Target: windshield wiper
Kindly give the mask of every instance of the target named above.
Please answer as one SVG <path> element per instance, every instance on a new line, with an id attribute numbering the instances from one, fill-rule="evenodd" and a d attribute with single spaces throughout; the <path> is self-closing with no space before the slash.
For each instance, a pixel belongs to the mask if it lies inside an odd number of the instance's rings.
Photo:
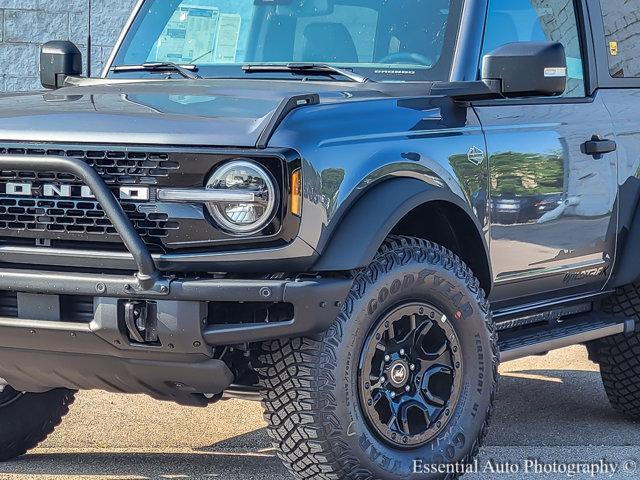
<path id="1" fill-rule="evenodd" d="M 306 73 L 317 74 L 337 74 L 345 77 L 354 82 L 363 83 L 370 81 L 367 77 L 357 74 L 349 70 L 323 63 L 289 63 L 287 64 L 247 64 L 243 66 L 243 70 L 248 73 L 271 72 L 288 72 L 304 74 Z"/>
<path id="2" fill-rule="evenodd" d="M 195 65 L 180 65 L 169 62 L 155 62 L 153 63 L 146 63 L 139 65 L 120 65 L 111 67 L 110 71 L 115 73 L 134 72 L 168 73 L 174 72 L 179 74 L 188 79 L 201 79 L 202 77 L 194 72 L 199 68 Z"/>

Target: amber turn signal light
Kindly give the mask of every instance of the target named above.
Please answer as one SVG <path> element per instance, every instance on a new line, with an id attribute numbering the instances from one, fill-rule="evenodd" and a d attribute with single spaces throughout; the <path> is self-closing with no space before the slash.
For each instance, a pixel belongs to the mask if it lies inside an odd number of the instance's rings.
<path id="1" fill-rule="evenodd" d="M 294 215 L 301 216 L 302 204 L 302 187 L 301 170 L 299 169 L 292 172 L 291 177 L 291 211 Z"/>

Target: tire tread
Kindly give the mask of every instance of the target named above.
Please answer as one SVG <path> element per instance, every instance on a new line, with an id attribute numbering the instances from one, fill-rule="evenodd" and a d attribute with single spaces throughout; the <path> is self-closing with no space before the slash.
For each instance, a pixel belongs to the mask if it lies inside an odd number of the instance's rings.
<path id="1" fill-rule="evenodd" d="M 61 423 L 63 418 L 69 411 L 70 406 L 75 402 L 75 391 L 61 389 L 54 392 L 59 393 L 54 403 L 50 403 L 36 412 L 24 412 L 25 415 L 38 415 L 41 417 L 38 428 L 26 431 L 18 438 L 4 438 L 0 429 L 0 462 L 8 461 L 23 455 L 45 441 Z M 29 395 L 47 395 L 45 394 L 26 394 Z M 18 399 L 17 404 L 22 400 Z"/>
<path id="2" fill-rule="evenodd" d="M 600 371 L 604 387 L 610 403 L 615 410 L 622 414 L 640 420 L 640 281 L 620 288 L 613 295 L 603 302 L 602 310 L 608 313 L 627 316 L 625 317 L 637 319 L 638 325 L 635 332 L 627 333 L 604 338 L 593 342 L 588 346 L 591 358 L 600 365 Z"/>
<path id="3" fill-rule="evenodd" d="M 334 375 L 336 363 L 335 349 L 340 343 L 343 327 L 353 313 L 355 301 L 363 296 L 382 274 L 388 273 L 397 265 L 404 265 L 412 261 L 434 265 L 439 264 L 462 279 L 482 310 L 492 346 L 493 382 L 491 386 L 491 399 L 480 433 L 463 462 L 471 462 L 477 454 L 487 434 L 494 404 L 498 373 L 497 369 L 499 357 L 496 332 L 491 318 L 490 307 L 479 281 L 461 259 L 442 246 L 417 238 L 401 236 L 391 236 L 385 241 L 373 262 L 367 267 L 353 273 L 353 284 L 341 313 L 329 332 L 311 337 L 268 342 L 263 345 L 257 367 L 269 435 L 280 458 L 291 473 L 299 479 L 336 480 L 375 480 L 373 473 L 360 466 L 341 437 L 338 420 L 333 412 L 334 399 L 331 391 L 336 382 Z M 451 475 L 445 478 L 450 480 L 458 477 Z"/>

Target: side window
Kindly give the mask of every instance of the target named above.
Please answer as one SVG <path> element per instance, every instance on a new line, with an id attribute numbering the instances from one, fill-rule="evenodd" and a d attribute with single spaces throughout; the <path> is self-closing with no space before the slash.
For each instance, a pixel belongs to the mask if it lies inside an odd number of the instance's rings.
<path id="1" fill-rule="evenodd" d="M 584 73 L 579 32 L 576 13 L 573 0 L 490 0 L 483 49 L 483 55 L 507 43 L 532 41 L 539 42 L 559 42 L 564 45 L 567 55 L 568 74 L 569 78 L 564 97 L 585 97 Z"/>
<path id="2" fill-rule="evenodd" d="M 637 40 L 640 33 L 640 18 L 637 13 L 639 5 L 637 0 L 601 0 L 609 62 L 611 76 L 615 78 L 632 77 L 640 77 L 640 45 Z"/>

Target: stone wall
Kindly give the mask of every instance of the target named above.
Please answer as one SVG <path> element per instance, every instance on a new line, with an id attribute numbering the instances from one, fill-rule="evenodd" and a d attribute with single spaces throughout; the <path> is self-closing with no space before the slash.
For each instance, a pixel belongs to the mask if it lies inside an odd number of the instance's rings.
<path id="1" fill-rule="evenodd" d="M 38 75 L 39 47 L 48 40 L 70 40 L 77 44 L 85 57 L 88 32 L 88 0 L 0 0 L 0 92 L 30 90 L 40 88 Z M 99 72 L 110 52 L 112 47 L 136 0 L 93 0 L 92 14 L 93 60 L 93 75 Z"/>

